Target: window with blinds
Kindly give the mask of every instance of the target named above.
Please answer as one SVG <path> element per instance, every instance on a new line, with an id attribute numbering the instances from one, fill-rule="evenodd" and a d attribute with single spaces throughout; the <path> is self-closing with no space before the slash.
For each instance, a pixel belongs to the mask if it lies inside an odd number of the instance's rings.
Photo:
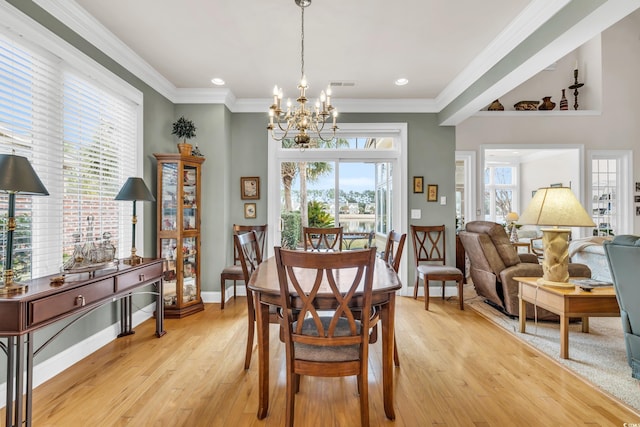
<path id="1" fill-rule="evenodd" d="M 67 258 L 71 256 L 76 245 L 98 244 L 106 238 L 119 249 L 131 247 L 130 227 L 132 204 L 113 200 L 128 176 L 136 176 L 137 112 L 139 105 L 71 67 L 59 58 L 16 37 L 0 33 L 0 152 L 17 154 L 28 158 L 51 195 L 43 196 L 16 197 L 16 230 L 14 234 L 14 275 L 18 281 L 58 272 Z M 6 231 L 7 195 L 0 194 L 0 209 L 3 237 Z M 3 238 L 1 252 L 5 251 Z"/>

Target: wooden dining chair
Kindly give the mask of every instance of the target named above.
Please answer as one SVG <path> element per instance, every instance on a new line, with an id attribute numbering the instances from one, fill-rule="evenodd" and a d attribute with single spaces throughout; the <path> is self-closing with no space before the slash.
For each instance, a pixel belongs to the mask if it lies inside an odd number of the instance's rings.
<path id="1" fill-rule="evenodd" d="M 245 370 L 249 369 L 252 354 L 253 346 L 256 317 L 252 293 L 248 287 L 249 279 L 260 263 L 262 263 L 262 255 L 259 236 L 255 229 L 249 232 L 240 234 L 234 234 L 234 242 L 236 250 L 239 255 L 240 265 L 242 272 L 242 279 L 245 283 L 247 298 L 248 328 L 244 368 Z M 275 306 L 269 306 L 269 322 L 280 324 L 279 317 Z"/>
<path id="2" fill-rule="evenodd" d="M 236 281 L 244 279 L 240 263 L 239 255 L 234 242 L 234 260 L 233 264 L 225 267 L 221 273 L 221 309 L 224 309 L 226 289 L 226 280 L 233 280 L 234 295 L 233 293 L 234 299 L 236 298 Z M 261 253 L 264 253 L 265 244 L 267 232 L 267 225 L 243 225 L 233 224 L 233 234 L 240 234 L 252 231 L 256 231 L 258 238 Z"/>
<path id="3" fill-rule="evenodd" d="M 383 259 L 390 265 L 391 265 L 395 272 L 398 273 L 405 243 L 406 237 L 406 233 L 401 234 L 391 230 L 388 234 L 384 252 L 383 255 Z M 396 339 L 394 339 L 394 362 L 395 366 L 400 366 L 397 348 Z"/>
<path id="4" fill-rule="evenodd" d="M 327 228 L 315 227 L 303 227 L 303 231 L 304 251 L 341 251 L 342 247 L 343 233 L 343 227 L 331 227 Z"/>
<path id="5" fill-rule="evenodd" d="M 457 281 L 459 301 L 459 309 L 464 310 L 463 291 L 463 282 L 464 276 L 461 270 L 455 267 L 446 265 L 445 225 L 433 226 L 419 226 L 411 225 L 411 230 L 414 252 L 414 258 L 416 269 L 416 279 L 414 287 L 414 299 L 417 298 L 420 277 L 424 277 L 425 310 L 428 310 L 429 304 L 429 281 L 433 280 L 438 281 L 442 281 L 442 297 L 444 300 L 445 292 L 445 285 L 446 281 Z"/>
<path id="6" fill-rule="evenodd" d="M 372 286 L 376 252 L 375 248 L 340 252 L 316 252 L 288 250 L 276 247 L 275 252 L 280 290 L 286 358 L 286 400 L 285 427 L 293 426 L 295 394 L 299 389 L 300 375 L 335 377 L 356 375 L 360 397 L 361 426 L 369 427 L 368 380 L 368 351 L 370 326 L 377 321 L 377 316 L 361 316 L 361 313 L 372 313 Z M 359 287 L 363 299 L 362 312 L 352 312 L 349 305 Z M 302 299 L 301 304 L 293 307 L 290 292 Z"/>

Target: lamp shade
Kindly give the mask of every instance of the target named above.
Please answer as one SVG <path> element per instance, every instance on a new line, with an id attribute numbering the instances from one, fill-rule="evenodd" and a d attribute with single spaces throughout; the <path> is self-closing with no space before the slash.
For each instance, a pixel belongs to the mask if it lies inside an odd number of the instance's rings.
<path id="1" fill-rule="evenodd" d="M 136 177 L 129 177 L 115 198 L 115 200 L 134 201 L 138 200 L 145 201 L 154 201 L 156 200 L 146 185 L 142 178 Z"/>
<path id="2" fill-rule="evenodd" d="M 539 188 L 532 200 L 520 217 L 518 221 L 519 224 L 525 224 L 549 226 L 582 227 L 594 227 L 595 223 L 575 196 L 570 188 L 564 187 Z"/>
<path id="3" fill-rule="evenodd" d="M 0 154 L 0 190 L 9 193 L 20 193 L 30 195 L 49 195 L 49 193 L 43 184 L 30 163 L 26 157 L 18 156 L 11 154 Z"/>
<path id="4" fill-rule="evenodd" d="M 519 219 L 519 215 L 515 212 L 510 212 L 506 215 L 505 219 L 510 222 L 516 221 Z"/>

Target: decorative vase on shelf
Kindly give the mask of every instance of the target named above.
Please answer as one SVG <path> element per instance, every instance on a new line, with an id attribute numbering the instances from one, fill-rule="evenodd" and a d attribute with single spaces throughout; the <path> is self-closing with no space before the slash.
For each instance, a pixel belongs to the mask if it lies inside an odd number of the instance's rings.
<path id="1" fill-rule="evenodd" d="M 504 106 L 496 99 L 489 105 L 488 110 L 489 111 L 504 111 Z"/>
<path id="2" fill-rule="evenodd" d="M 568 110 L 568 101 L 565 95 L 565 89 L 562 89 L 562 96 L 560 101 L 559 108 L 561 110 Z"/>
<path id="3" fill-rule="evenodd" d="M 538 109 L 541 110 L 552 110 L 555 108 L 556 104 L 555 102 L 551 101 L 551 97 L 549 96 L 545 96 L 547 97 L 543 97 L 542 102 L 539 107 Z"/>

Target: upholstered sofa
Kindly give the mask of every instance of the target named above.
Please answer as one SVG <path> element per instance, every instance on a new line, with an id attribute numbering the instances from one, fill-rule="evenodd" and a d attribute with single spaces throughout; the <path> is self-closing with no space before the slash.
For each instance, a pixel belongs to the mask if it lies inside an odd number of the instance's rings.
<path id="1" fill-rule="evenodd" d="M 638 274 L 640 270 L 640 236 L 619 235 L 609 242 L 604 243 L 605 254 L 609 265 L 620 310 L 622 326 L 624 332 L 626 349 L 628 362 L 632 369 L 632 376 L 640 380 L 640 278 Z"/>
<path id="2" fill-rule="evenodd" d="M 586 264 L 590 269 L 592 274 L 591 278 L 608 282 L 612 280 L 608 262 L 605 255 L 603 243 L 611 240 L 612 237 L 594 236 L 590 237 L 577 239 L 571 241 L 569 247 L 569 255 L 572 262 Z"/>
<path id="3" fill-rule="evenodd" d="M 470 276 L 477 294 L 485 298 L 487 302 L 510 316 L 519 316 L 518 283 L 513 277 L 542 277 L 543 271 L 536 255 L 525 253 L 519 254 L 511 243 L 503 227 L 495 222 L 481 221 L 473 221 L 466 224 L 465 229 L 458 234 L 470 262 Z M 536 308 L 531 304 L 527 304 L 527 318 L 536 318 L 540 320 L 558 320 L 558 316 L 548 311 L 538 307 L 536 316 Z M 591 272 L 586 265 L 569 263 L 569 275 L 574 276 L 591 277 Z"/>

